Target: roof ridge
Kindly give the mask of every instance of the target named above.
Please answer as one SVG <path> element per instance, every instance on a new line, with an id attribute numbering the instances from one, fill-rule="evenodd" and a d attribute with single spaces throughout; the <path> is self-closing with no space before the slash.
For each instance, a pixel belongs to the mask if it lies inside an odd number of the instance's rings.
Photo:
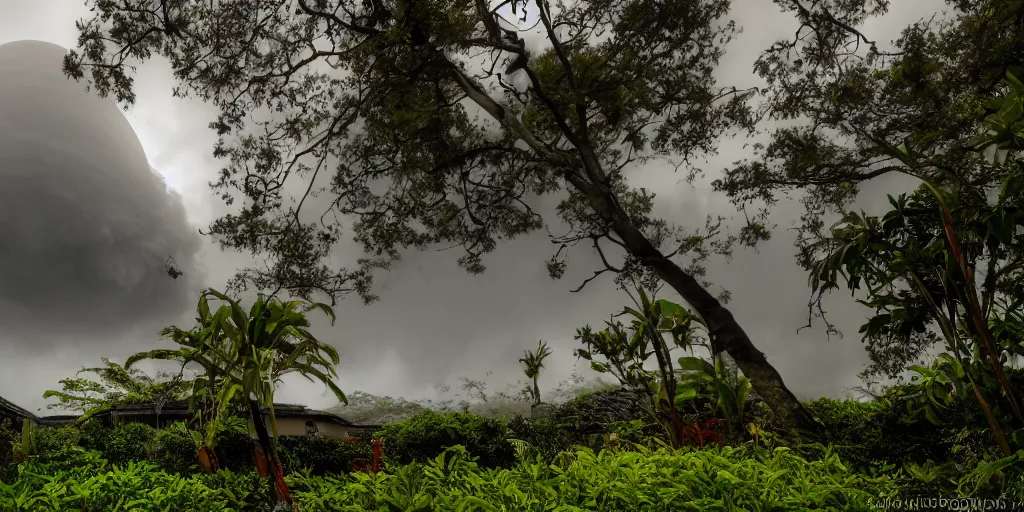
<path id="1" fill-rule="evenodd" d="M 27 410 L 0 396 L 0 409 L 6 409 L 15 413 L 16 414 L 32 420 L 38 420 L 38 416 L 31 412 Z"/>

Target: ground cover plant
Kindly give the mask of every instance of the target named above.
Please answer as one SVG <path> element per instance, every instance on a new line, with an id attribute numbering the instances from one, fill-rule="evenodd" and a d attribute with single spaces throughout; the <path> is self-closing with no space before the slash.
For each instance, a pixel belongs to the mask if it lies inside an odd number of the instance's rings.
<path id="1" fill-rule="evenodd" d="M 747 448 L 721 448 L 705 450 L 605 451 L 597 453 L 585 448 L 566 453 L 555 462 L 522 460 L 510 468 L 484 469 L 460 447 L 454 447 L 425 462 L 397 466 L 382 474 L 355 473 L 320 477 L 302 471 L 286 477 L 298 506 L 305 511 L 420 510 L 768 510 L 793 511 L 810 509 L 868 511 L 875 498 L 888 495 L 893 487 L 888 477 L 868 477 L 851 474 L 832 453 L 816 461 L 807 461 L 783 448 L 753 453 Z M 20 465 L 16 481 L 0 484 L 0 510 L 54 512 L 73 510 L 132 510 L 265 511 L 271 502 L 267 482 L 252 473 L 236 473 L 226 470 L 213 475 L 199 473 L 188 477 L 168 473 L 149 461 L 114 466 L 94 452 L 75 453 L 73 466 L 60 466 L 34 461 Z"/>

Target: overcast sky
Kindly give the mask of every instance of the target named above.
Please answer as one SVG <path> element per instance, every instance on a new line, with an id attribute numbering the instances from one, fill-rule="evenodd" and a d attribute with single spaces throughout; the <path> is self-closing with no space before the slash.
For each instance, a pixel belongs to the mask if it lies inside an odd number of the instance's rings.
<path id="1" fill-rule="evenodd" d="M 220 287 L 247 258 L 222 252 L 196 230 L 229 210 L 206 186 L 221 166 L 210 154 L 216 136 L 206 127 L 216 112 L 199 102 L 172 98 L 170 68 L 159 60 L 140 67 L 137 83 L 138 103 L 122 118 L 117 108 L 84 92 L 81 85 L 52 78 L 59 75 L 59 49 L 38 45 L 0 47 L 0 237 L 0 395 L 33 411 L 43 406 L 42 393 L 83 366 L 96 365 L 104 355 L 118 361 L 137 351 L 161 346 L 156 332 L 165 325 L 190 326 L 198 291 L 207 286 Z M 593 374 L 571 355 L 576 327 L 599 324 L 629 301 L 609 280 L 594 282 L 579 294 L 569 292 L 595 268 L 592 256 L 574 253 L 566 279 L 552 282 L 543 266 L 553 247 L 542 233 L 504 245 L 486 259 L 487 273 L 471 277 L 455 265 L 456 251 L 410 253 L 376 284 L 381 300 L 368 308 L 356 299 L 340 304 L 334 328 L 317 321 L 316 332 L 341 351 L 341 388 L 416 399 L 436 398 L 442 385 L 456 384 L 461 376 L 485 380 L 497 391 L 522 377 L 517 358 L 544 338 L 554 350 L 542 375 L 542 388 L 564 379 L 575 369 L 588 376 Z M 792 236 L 784 230 L 800 213 L 796 204 L 781 204 L 772 220 L 780 227 L 771 243 L 709 267 L 709 278 L 733 293 L 732 312 L 799 397 L 846 396 L 867 359 L 856 333 L 866 311 L 844 296 L 829 300 L 831 319 L 847 336 L 829 341 L 821 328 L 795 332 L 806 320 L 807 280 L 793 260 Z M 732 16 L 744 30 L 732 43 L 719 74 L 723 84 L 759 85 L 751 70 L 758 53 L 778 38 L 792 35 L 797 25 L 769 0 L 737 0 Z M 68 48 L 75 46 L 75 20 L 90 14 L 80 0 L 0 0 L 0 44 L 23 40 L 41 40 Z M 707 214 L 733 214 L 733 207 L 705 186 L 689 186 L 662 164 L 638 170 L 629 179 L 658 193 L 658 212 L 672 223 L 702 223 Z M 903 26 L 942 8 L 941 1 L 896 2 L 890 14 L 865 28 L 870 37 L 883 42 L 896 37 Z M 298 378 L 287 380 L 277 399 L 323 408 L 334 404 L 323 388 Z M 885 205 L 885 193 L 906 191 L 908 183 L 889 180 L 867 186 L 860 206 L 872 211 Z M 743 140 L 723 142 L 719 155 L 707 164 L 709 175 L 744 156 Z M 30 61 L 53 61 L 53 69 L 35 70 L 16 81 L 8 70 Z M 187 274 L 171 281 L 161 267 L 170 254 Z"/>

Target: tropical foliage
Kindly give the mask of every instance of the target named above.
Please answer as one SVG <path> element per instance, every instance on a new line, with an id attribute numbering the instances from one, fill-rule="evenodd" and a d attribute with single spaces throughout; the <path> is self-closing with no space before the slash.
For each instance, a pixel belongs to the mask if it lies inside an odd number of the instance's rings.
<path id="1" fill-rule="evenodd" d="M 275 488 L 283 501 L 288 501 L 288 491 L 281 477 L 281 467 L 276 448 L 277 424 L 273 405 L 275 388 L 285 374 L 294 373 L 324 383 L 343 403 L 347 398 L 332 380 L 338 376 L 334 367 L 340 360 L 335 348 L 318 340 L 309 330 L 310 324 L 305 314 L 315 309 L 327 314 L 333 324 L 335 317 L 331 308 L 324 304 L 297 300 L 284 302 L 278 299 L 259 296 L 247 312 L 237 301 L 220 292 L 211 289 L 203 293 L 197 306 L 199 326 L 187 331 L 177 327 L 166 328 L 163 333 L 179 344 L 179 349 L 163 349 L 137 354 L 128 359 L 127 366 L 144 359 L 158 359 L 180 361 L 183 366 L 196 362 L 204 372 L 192 382 L 193 399 L 204 398 L 209 414 L 205 422 L 204 453 L 211 458 L 214 439 L 233 409 L 239 406 L 246 411 L 260 442 L 262 456 L 268 458 L 271 477 L 276 479 Z M 268 409 L 272 435 L 267 431 L 262 412 L 263 407 Z M 211 298 L 225 303 L 215 310 L 211 310 L 209 302 Z"/>
<path id="2" fill-rule="evenodd" d="M 481 469 L 461 448 L 453 448 L 426 462 L 396 467 L 393 473 L 336 475 L 323 477 L 300 474 L 288 477 L 297 502 L 303 511 L 370 510 L 457 510 L 464 509 L 544 511 L 558 506 L 566 510 L 704 510 L 734 507 L 796 511 L 815 509 L 866 511 L 891 491 L 892 483 L 886 478 L 867 478 L 850 475 L 833 454 L 821 461 L 806 461 L 781 448 L 755 461 L 744 449 L 729 448 L 688 452 L 593 452 L 582 448 L 554 464 L 528 462 L 511 469 Z M 76 468 L 60 470 L 38 464 L 26 465 L 21 478 L 10 484 L 0 483 L 0 511 L 60 512 L 76 509 L 160 511 L 170 509 L 205 511 L 260 511 L 268 505 L 268 488 L 250 475 L 229 473 L 185 477 L 164 473 L 151 463 L 131 463 L 116 468 L 94 455 L 82 454 Z"/>
<path id="3" fill-rule="evenodd" d="M 160 374 L 155 378 L 149 376 L 137 369 L 115 363 L 106 358 L 102 358 L 104 367 L 83 368 L 72 378 L 66 378 L 59 381 L 62 386 L 61 390 L 47 390 L 43 395 L 43 399 L 56 398 L 58 403 L 51 403 L 46 406 L 51 409 L 58 408 L 80 413 L 80 421 L 107 410 L 114 405 L 124 403 L 153 402 L 157 403 L 184 399 L 188 394 L 189 385 L 178 375 Z M 81 377 L 88 373 L 94 374 L 99 380 Z"/>
<path id="4" fill-rule="evenodd" d="M 538 380 L 541 369 L 543 369 L 543 362 L 551 353 L 546 343 L 542 339 L 538 344 L 536 351 L 526 351 L 524 357 L 518 360 L 524 367 L 524 373 L 532 382 L 532 387 L 526 388 L 535 405 L 541 404 L 541 398 Z"/>
<path id="5" fill-rule="evenodd" d="M 684 356 L 673 362 L 672 350 L 679 349 L 692 352 L 695 347 L 712 348 L 704 336 L 707 331 L 704 320 L 680 305 L 665 299 L 652 300 L 642 288 L 637 288 L 636 309 L 627 306 L 622 314 L 630 317 L 629 329 L 613 317 L 605 330 L 596 333 L 588 326 L 577 331 L 577 338 L 587 348 L 575 350 L 576 355 L 591 362 L 591 367 L 596 371 L 613 375 L 624 388 L 634 391 L 646 402 L 650 416 L 663 425 L 673 446 L 679 446 L 683 441 L 684 424 L 679 408 L 703 396 L 716 396 L 714 410 L 701 412 L 721 412 L 729 417 L 728 427 L 731 437 L 739 436 L 747 400 L 751 391 L 750 381 L 735 368 L 727 369 L 725 354 L 714 353 L 712 363 L 698 357 Z M 657 370 L 648 370 L 648 361 L 653 355 Z M 605 361 L 593 359 L 596 354 Z"/>
<path id="6" fill-rule="evenodd" d="M 267 269 L 244 269 L 234 286 L 287 291 L 301 301 L 259 295 L 250 308 L 213 289 L 201 295 L 195 328 L 163 331 L 178 347 L 147 352 L 93 371 L 102 382 L 68 379 L 47 395 L 92 414 L 114 402 L 154 396 L 156 383 L 130 370 L 142 359 L 172 360 L 197 369 L 188 389 L 203 434 L 182 425 L 157 435 L 143 426 L 124 426 L 104 434 L 25 427 L 13 444 L 20 458 L 0 488 L 0 504 L 13 510 L 134 509 L 246 510 L 292 501 L 309 510 L 872 510 L 883 500 L 935 496 L 1024 499 L 1024 407 L 1021 389 L 1024 324 L 1024 165 L 1024 4 L 1019 0 L 955 1 L 948 17 L 914 22 L 886 49 L 858 28 L 888 9 L 886 1 L 775 0 L 801 23 L 794 37 L 768 47 L 755 66 L 768 87 L 758 91 L 717 86 L 715 68 L 736 28 L 726 20 L 728 1 L 587 0 L 567 4 L 542 0 L 387 1 L 199 2 L 90 0 L 94 18 L 80 22 L 78 47 L 66 59 L 64 72 L 127 104 L 133 103 L 132 65 L 158 54 L 168 58 L 182 87 L 218 107 L 216 155 L 227 162 L 215 186 L 238 210 L 215 221 L 209 232 L 224 246 L 270 257 Z M 339 353 L 312 335 L 306 313 L 333 310 L 311 299 L 316 293 L 336 300 L 353 292 L 372 302 L 371 272 L 388 267 L 406 249 L 451 244 L 465 250 L 458 263 L 474 274 L 484 271 L 483 257 L 504 241 L 539 230 L 558 220 L 569 227 L 547 269 L 555 279 L 566 273 L 566 252 L 583 241 L 603 264 L 586 283 L 609 272 L 634 300 L 601 329 L 578 328 L 575 354 L 617 381 L 620 389 L 576 397 L 543 418 L 489 418 L 474 414 L 397 400 L 362 400 L 408 416 L 371 434 L 384 445 L 385 471 L 346 473 L 356 448 L 331 441 L 277 443 L 273 397 L 282 375 L 297 373 L 325 384 L 343 404 L 347 398 L 333 382 Z M 917 375 L 862 402 L 826 400 L 800 403 L 704 278 L 706 259 L 770 238 L 769 213 L 779 197 L 796 192 L 806 209 L 797 231 L 798 262 L 809 272 L 810 314 L 829 325 L 823 303 L 829 292 L 845 288 L 872 311 L 860 330 L 872 362 L 863 377 Z M 694 162 L 730 131 L 753 129 L 761 116 L 775 122 L 768 142 L 713 183 L 742 209 L 757 209 L 736 237 L 718 219 L 689 230 L 654 216 L 654 194 L 627 183 L 630 169 L 653 159 L 670 159 L 696 177 Z M 207 476 L 176 456 L 198 447 L 209 462 L 219 433 L 245 416 L 260 446 L 251 456 L 269 481 L 207 467 Z M 898 174 L 915 180 L 909 191 L 892 194 L 882 214 L 848 211 L 864 182 Z M 345 226 L 369 254 L 355 269 L 338 268 L 331 252 Z M 532 403 L 540 403 L 539 374 L 551 352 L 542 341 L 521 359 Z M 504 19 L 502 8 L 537 16 L 544 47 L 527 52 L 525 22 Z M 531 206 L 534 197 L 559 193 L 556 213 L 545 217 Z M 320 222 L 309 221 L 307 196 L 327 196 Z M 486 403 L 485 383 L 465 378 L 464 390 Z M 306 193 L 292 202 L 284 194 L 298 176 Z M 686 304 L 652 296 L 664 283 Z M 247 452 L 255 445 L 247 432 L 235 451 Z M 466 63 L 477 56 L 488 61 L 481 71 Z"/>
<path id="7" fill-rule="evenodd" d="M 89 1 L 93 15 L 79 23 L 79 43 L 63 62 L 68 77 L 87 80 L 94 91 L 127 104 L 134 102 L 133 72 L 136 64 L 159 54 L 171 62 L 182 94 L 193 94 L 217 107 L 215 155 L 226 162 L 213 186 L 235 210 L 211 223 L 209 232 L 222 246 L 266 257 L 267 267 L 243 269 L 233 282 L 239 287 L 286 290 L 308 300 L 319 292 L 335 299 L 354 293 L 371 302 L 373 271 L 387 268 L 406 250 L 448 245 L 463 249 L 457 263 L 472 274 L 485 271 L 484 257 L 502 242 L 561 223 L 568 228 L 552 238 L 558 248 L 546 266 L 553 279 L 565 275 L 570 247 L 582 244 L 602 262 L 592 278 L 613 275 L 618 282 L 663 280 L 705 320 L 713 342 L 729 354 L 783 421 L 809 430 L 814 428 L 797 398 L 725 306 L 728 294 L 715 295 L 705 275 L 707 259 L 714 255 L 730 255 L 736 238 L 725 232 L 720 218 L 697 219 L 696 225 L 676 225 L 654 214 L 654 192 L 632 186 L 625 177 L 642 163 L 660 160 L 695 176 L 704 157 L 715 151 L 719 138 L 755 128 L 750 103 L 756 91 L 716 82 L 716 68 L 737 28 L 728 18 L 728 0 L 672 2 L 617 0 L 571 2 L 528 0 L 431 2 L 411 0 L 256 2 L 258 16 L 236 2 Z M 367 253 L 354 268 L 342 267 L 330 256 L 346 230 Z M 539 28 L 544 47 L 533 52 L 525 45 L 535 28 Z M 536 207 L 537 196 L 553 197 L 558 209 Z M 305 191 L 293 201 L 285 191 L 295 184 Z M 525 17 L 517 22 L 502 13 L 510 7 Z M 322 211 L 313 211 L 312 195 L 324 198 Z M 537 15 L 539 27 L 530 27 L 523 12 Z"/>

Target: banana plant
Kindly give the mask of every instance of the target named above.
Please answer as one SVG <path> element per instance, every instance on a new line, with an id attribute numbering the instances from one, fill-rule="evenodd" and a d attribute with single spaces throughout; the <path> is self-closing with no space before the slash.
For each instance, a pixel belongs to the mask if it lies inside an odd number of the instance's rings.
<path id="1" fill-rule="evenodd" d="M 46 390 L 43 395 L 44 399 L 55 398 L 59 402 L 49 404 L 48 408 L 61 407 L 81 412 L 75 423 L 80 424 L 120 403 L 129 403 L 178 400 L 186 397 L 190 383 L 183 381 L 179 375 L 169 379 L 160 379 L 167 376 L 161 373 L 154 378 L 136 369 L 121 365 L 102 357 L 103 366 L 80 369 L 74 377 L 59 380 L 62 390 Z M 80 377 L 90 373 L 95 375 L 96 379 Z"/>
<path id="2" fill-rule="evenodd" d="M 720 353 L 713 357 L 713 363 L 699 357 L 685 356 L 678 359 L 680 370 L 680 386 L 675 398 L 678 406 L 704 395 L 709 395 L 715 398 L 714 414 L 719 414 L 726 419 L 726 425 L 729 436 L 734 439 L 742 433 L 742 423 L 746 413 L 746 404 L 752 389 L 751 382 L 733 365 L 728 365 L 724 355 Z"/>
<path id="3" fill-rule="evenodd" d="M 603 331 L 595 332 L 588 326 L 577 330 L 577 337 L 587 348 L 574 351 L 578 357 L 588 360 L 595 371 L 613 374 L 624 387 L 637 391 L 648 399 L 648 412 L 665 428 L 672 446 L 681 446 L 684 426 L 678 411 L 677 398 L 679 392 L 678 373 L 672 358 L 672 351 L 677 348 L 688 350 L 702 343 L 696 333 L 699 328 L 707 329 L 701 318 L 680 305 L 665 299 L 653 299 L 641 288 L 636 288 L 637 297 L 632 297 L 636 307 L 625 307 L 622 313 L 613 316 Z M 645 369 L 645 364 L 654 355 L 657 371 Z M 630 319 L 628 327 L 615 319 L 624 316 Z M 603 357 L 606 361 L 593 361 L 594 353 Z"/>
<path id="4" fill-rule="evenodd" d="M 922 412 L 929 421 L 936 425 L 940 424 L 940 414 L 952 405 L 958 397 L 963 396 L 967 388 L 966 372 L 961 362 L 948 353 L 941 353 L 930 367 L 915 365 L 909 366 L 908 369 L 918 374 L 915 378 L 916 382 L 912 385 L 910 394 L 906 396 L 909 412 Z"/>
<path id="5" fill-rule="evenodd" d="M 204 393 L 212 405 L 212 420 L 207 423 L 206 446 L 211 446 L 215 433 L 233 408 L 239 405 L 246 409 L 262 451 L 268 462 L 268 470 L 278 502 L 291 503 L 292 499 L 284 480 L 276 448 L 277 428 L 275 411 L 273 407 L 275 388 L 285 374 L 297 373 L 311 381 L 319 381 L 326 385 L 342 403 L 348 403 L 345 395 L 333 381 L 337 376 L 334 366 L 341 362 L 337 350 L 319 340 L 308 330 L 311 325 L 306 314 L 315 310 L 325 313 L 334 325 L 335 317 L 333 310 L 325 304 L 302 301 L 284 301 L 260 295 L 247 312 L 235 299 L 211 288 L 202 294 L 198 306 L 200 326 L 190 331 L 168 328 L 172 338 L 182 344 L 177 350 L 155 351 L 139 354 L 130 358 L 131 362 L 149 358 L 182 360 L 183 364 L 196 361 L 206 372 L 205 380 L 197 380 L 196 391 Z M 262 406 L 268 409 L 271 434 L 263 421 Z M 215 311 L 211 311 L 208 303 L 212 299 L 224 303 Z"/>

